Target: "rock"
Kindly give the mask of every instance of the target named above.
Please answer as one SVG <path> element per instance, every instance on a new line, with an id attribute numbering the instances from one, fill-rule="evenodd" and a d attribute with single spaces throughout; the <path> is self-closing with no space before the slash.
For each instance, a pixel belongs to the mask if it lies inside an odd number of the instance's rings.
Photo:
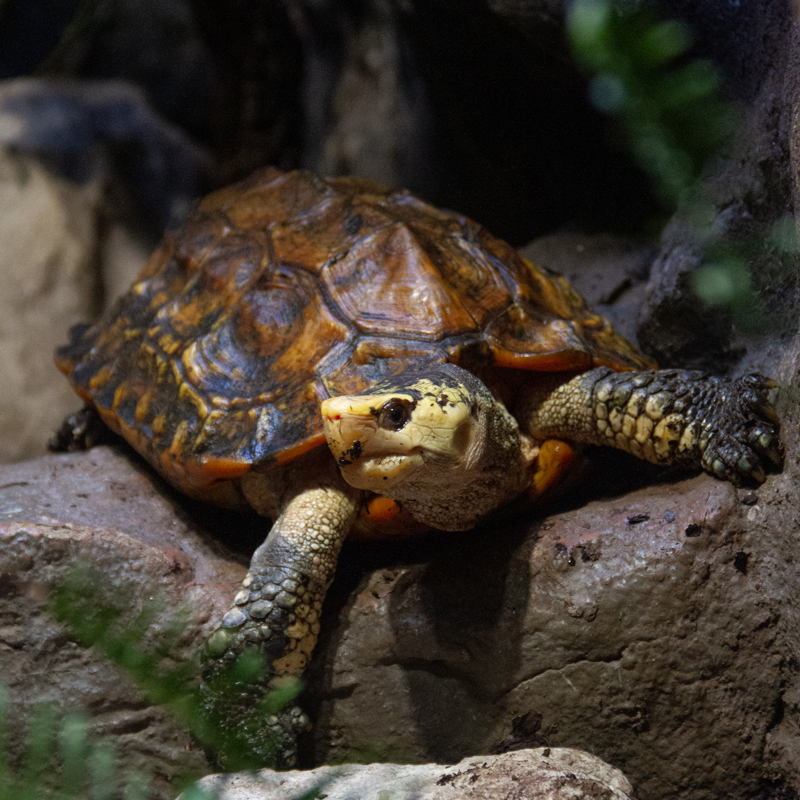
<path id="1" fill-rule="evenodd" d="M 654 205 L 640 172 L 609 141 L 605 131 L 608 122 L 588 103 L 584 79 L 567 52 L 563 28 L 563 2 L 555 14 L 541 14 L 540 3 L 514 2 L 515 14 L 504 14 L 503 3 L 418 2 L 294 0 L 288 5 L 302 45 L 305 68 L 301 165 L 325 172 L 363 175 L 409 188 L 427 199 L 477 219 L 496 234 L 517 244 L 577 220 L 598 229 L 625 220 L 631 231 Z"/>
<path id="2" fill-rule="evenodd" d="M 153 110 L 142 91 L 121 81 L 77 81 L 20 78 L 0 84 L 0 143 L 38 156 L 58 175 L 74 183 L 82 183 L 101 174 L 116 190 L 118 202 L 121 195 L 135 211 L 136 221 L 147 225 L 159 237 L 167 224 L 185 218 L 192 200 L 209 189 L 210 158 L 180 129 L 166 121 Z"/>
<path id="3" fill-rule="evenodd" d="M 47 439 L 66 414 L 79 406 L 73 392 L 53 364 L 53 349 L 64 341 L 68 327 L 93 316 L 99 291 L 99 278 L 94 270 L 98 244 L 98 209 L 101 193 L 99 177 L 82 185 L 61 180 L 32 157 L 4 149 L 0 153 L 0 285 L 0 369 L 3 375 L 0 409 L 0 461 L 11 461 L 44 453 Z"/>
<path id="4" fill-rule="evenodd" d="M 727 92 L 736 104 L 739 121 L 738 130 L 719 158 L 713 160 L 703 180 L 703 195 L 708 201 L 712 219 L 699 235 L 688 227 L 685 209 L 679 209 L 664 232 L 639 318 L 639 343 L 664 366 L 708 369 L 718 372 L 736 369 L 744 351 L 762 347 L 765 332 L 773 338 L 790 336 L 795 331 L 800 290 L 797 280 L 797 243 L 780 244 L 781 229 L 791 228 L 794 186 L 797 179 L 792 139 L 794 106 L 798 96 L 798 33 L 791 6 L 761 0 L 746 6 L 711 2 L 686 4 L 677 0 L 666 7 L 692 25 L 700 54 L 711 57 L 722 71 Z M 759 297 L 742 293 L 711 307 L 699 301 L 693 282 L 701 263 L 711 264 L 732 253 L 740 260 L 745 284 L 751 283 Z"/>
<path id="5" fill-rule="evenodd" d="M 431 190 L 442 177 L 431 173 L 429 166 L 435 157 L 430 120 L 432 111 L 427 91 L 416 68 L 409 69 L 409 42 L 396 9 L 389 3 L 364 3 L 361 13 L 352 16 L 337 2 L 316 3 L 313 13 L 306 12 L 304 41 L 307 61 L 324 68 L 308 72 L 304 91 L 306 122 L 309 133 L 304 161 L 323 174 L 354 174 L 390 185 L 422 186 Z M 333 64 L 329 56 L 333 41 L 341 54 Z"/>
<path id="6" fill-rule="evenodd" d="M 207 761 L 190 736 L 164 709 L 149 702 L 127 675 L 123 675 L 98 652 L 79 644 L 47 612 L 48 595 L 80 564 L 88 562 L 102 578 L 96 587 L 103 602 L 113 606 L 126 596 L 131 608 L 121 622 L 131 624 L 147 601 L 157 596 L 166 610 L 156 618 L 148 636 L 163 632 L 169 613 L 179 608 L 191 608 L 191 619 L 176 642 L 175 655 L 188 659 L 197 653 L 247 569 L 210 540 L 200 525 L 186 517 L 163 487 L 127 456 L 101 446 L 86 454 L 50 456 L 0 469 L 0 673 L 10 695 L 12 718 L 17 726 L 28 720 L 39 702 L 54 702 L 61 711 L 84 709 L 90 714 L 92 732 L 117 750 L 119 771 L 135 770 L 152 779 L 151 797 L 167 800 L 175 796 L 171 781 L 183 774 L 203 774 Z M 10 739 L 13 758 L 19 759 L 24 739 L 18 726 Z"/>
<path id="7" fill-rule="evenodd" d="M 83 12 L 73 3 L 65 3 L 43 17 L 32 7 L 21 8 L 0 27 L 0 77 L 5 79 L 23 75 L 42 74 L 62 80 L 79 77 L 88 81 L 114 80 L 139 85 L 159 113 L 196 135 L 207 131 L 214 70 L 211 56 L 199 33 L 189 0 L 175 0 L 166 4 L 155 0 L 102 0 L 102 25 L 84 24 Z"/>
<path id="8" fill-rule="evenodd" d="M 758 797 L 760 772 L 771 767 L 763 755 L 790 675 L 798 638 L 793 630 L 795 567 L 775 554 L 790 545 L 762 501 L 777 492 L 784 504 L 792 496 L 791 481 L 777 478 L 760 490 L 757 504 L 743 507 L 733 487 L 702 476 L 679 484 L 653 487 L 616 500 L 598 502 L 505 532 L 491 531 L 441 543 L 427 562 L 371 572 L 347 602 L 318 663 L 322 683 L 316 742 L 317 760 L 337 761 L 355 749 L 380 760 L 448 761 L 464 753 L 488 752 L 512 732 L 514 719 L 528 713 L 540 717 L 536 744 L 583 747 L 625 770 L 641 798 Z M 784 521 L 790 531 L 800 520 L 793 511 Z"/>
<path id="9" fill-rule="evenodd" d="M 110 305 L 129 288 L 150 257 L 152 250 L 151 243 L 136 235 L 129 226 L 120 220 L 110 220 L 106 227 L 105 234 L 100 244 L 100 258 L 103 281 L 104 306 Z M 65 335 L 58 344 L 63 344 L 69 339 Z"/>
<path id="10" fill-rule="evenodd" d="M 0 285 L 0 370 L 4 374 L 3 401 L 0 405 L 0 463 L 43 455 L 48 437 L 80 403 L 53 364 L 53 351 L 66 340 L 72 324 L 90 322 L 127 287 L 146 262 L 156 242 L 134 223 L 148 214 L 159 235 L 169 215 L 185 213 L 190 200 L 204 188 L 208 170 L 207 158 L 186 136 L 152 112 L 139 91 L 120 83 L 86 84 L 27 79 L 0 82 Z"/>
<path id="11" fill-rule="evenodd" d="M 561 232 L 537 238 L 519 250 L 523 255 L 535 263 L 545 265 L 564 275 L 593 308 L 610 320 L 615 330 L 636 343 L 636 318 L 646 290 L 646 284 L 655 251 L 649 243 L 607 234 L 596 235 Z"/>
<path id="12" fill-rule="evenodd" d="M 417 800 L 450 800 L 455 797 L 482 800 L 516 797 L 532 800 L 624 800 L 631 797 L 631 785 L 620 771 L 585 752 L 563 748 L 541 748 L 534 750 L 522 750 L 501 755 L 467 758 L 454 765 L 429 764 L 410 766 L 391 764 L 350 765 L 336 767 L 321 767 L 310 771 L 281 773 L 265 770 L 253 773 L 224 774 L 206 777 L 197 784 L 200 788 L 217 793 L 218 800 L 291 800 L 311 794 L 333 800 L 384 800 L 413 797 Z"/>

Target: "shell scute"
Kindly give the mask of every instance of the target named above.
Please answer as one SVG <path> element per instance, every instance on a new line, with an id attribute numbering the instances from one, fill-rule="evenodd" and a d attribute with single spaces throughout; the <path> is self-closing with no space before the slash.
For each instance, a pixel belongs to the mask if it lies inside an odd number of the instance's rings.
<path id="1" fill-rule="evenodd" d="M 285 263 L 294 263 L 318 274 L 324 266 L 341 258 L 365 236 L 397 221 L 379 206 L 370 203 L 361 195 L 336 195 L 332 197 L 327 196 L 297 218 L 276 223 L 271 230 L 276 258 Z"/>
<path id="2" fill-rule="evenodd" d="M 197 336 L 185 350 L 181 360 L 188 380 L 214 398 L 215 407 L 229 407 L 252 403 L 274 403 L 285 393 L 302 387 L 314 379 L 319 361 L 350 335 L 350 330 L 327 310 L 314 280 L 300 271 L 283 267 L 265 273 L 256 287 L 252 289 L 216 324 L 207 332 Z"/>
<path id="3" fill-rule="evenodd" d="M 376 230 L 350 250 L 345 257 L 324 267 L 322 277 L 333 300 L 345 316 L 366 332 L 394 331 L 400 334 L 441 339 L 446 333 L 470 330 L 475 327 L 475 321 L 454 289 L 441 278 L 441 274 L 411 229 L 403 222 Z"/>
<path id="4" fill-rule="evenodd" d="M 366 336 L 359 338 L 354 348 L 333 353 L 329 362 L 322 371 L 322 380 L 326 391 L 315 404 L 329 396 L 358 393 L 378 382 L 396 374 L 410 364 L 416 364 L 421 367 L 427 364 L 442 363 L 449 360 L 447 351 L 438 344 L 418 341 Z"/>
<path id="5" fill-rule="evenodd" d="M 243 186 L 242 191 L 223 207 L 225 215 L 235 227 L 241 230 L 257 229 L 262 230 L 281 222 L 299 217 L 325 198 L 334 196 L 335 191 L 321 179 L 311 173 L 288 173 L 254 185 L 250 188 Z"/>

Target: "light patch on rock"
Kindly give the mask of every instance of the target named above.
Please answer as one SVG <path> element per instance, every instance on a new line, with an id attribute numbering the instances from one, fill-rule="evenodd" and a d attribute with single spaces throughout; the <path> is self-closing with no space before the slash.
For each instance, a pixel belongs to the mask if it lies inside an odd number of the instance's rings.
<path id="1" fill-rule="evenodd" d="M 64 343 L 69 326 L 89 318 L 94 292 L 98 205 L 102 189 L 98 180 L 79 185 L 60 180 L 34 158 L 0 148 L 0 286 L 0 371 L 4 377 L 0 391 L 0 461 L 12 461 L 43 453 L 49 436 L 66 414 L 80 407 L 71 389 L 52 363 L 55 346 Z"/>
<path id="2" fill-rule="evenodd" d="M 469 757 L 452 766 L 436 764 L 409 765 L 383 764 L 328 766 L 307 771 L 275 772 L 271 770 L 214 775 L 202 779 L 196 785 L 215 794 L 218 800 L 291 800 L 306 796 L 323 796 L 328 800 L 401 800 L 412 797 L 416 800 L 448 800 L 467 797 L 471 800 L 492 800 L 505 797 L 517 797 L 529 800 L 625 800 L 631 797 L 632 786 L 620 771 L 586 752 L 565 748 L 539 748 L 522 750 L 498 755 Z"/>

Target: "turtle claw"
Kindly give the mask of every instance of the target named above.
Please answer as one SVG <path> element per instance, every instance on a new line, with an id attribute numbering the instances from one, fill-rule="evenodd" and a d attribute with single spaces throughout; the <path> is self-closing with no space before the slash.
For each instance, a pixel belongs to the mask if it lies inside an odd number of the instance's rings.
<path id="1" fill-rule="evenodd" d="M 759 427 L 754 429 L 748 437 L 748 445 L 755 451 L 761 455 L 769 459 L 771 463 L 778 467 L 782 466 L 782 453 L 779 440 L 774 431 Z"/>
<path id="2" fill-rule="evenodd" d="M 779 385 L 773 380 L 755 373 L 729 382 L 719 394 L 720 402 L 714 413 L 714 419 L 705 423 L 714 429 L 702 456 L 702 464 L 705 469 L 718 477 L 738 485 L 747 482 L 763 483 L 769 468 L 780 468 L 783 462 L 783 454 L 779 436 L 779 418 L 769 398 L 769 393 Z"/>
<path id="3" fill-rule="evenodd" d="M 66 417 L 59 428 L 48 441 L 47 445 L 49 450 L 53 452 L 79 452 L 88 450 L 99 444 L 107 443 L 113 440 L 113 435 L 103 422 L 98 412 L 94 406 L 88 405 Z"/>
<path id="4" fill-rule="evenodd" d="M 202 727 L 207 755 L 217 768 L 227 771 L 268 767 L 275 769 L 290 769 L 296 765 L 298 738 L 310 729 L 310 719 L 297 705 L 289 705 L 274 711 L 269 709 L 270 700 L 265 701 L 263 693 L 267 688 L 233 683 L 226 684 L 224 678 L 220 685 L 203 684 L 200 690 Z"/>
<path id="5" fill-rule="evenodd" d="M 760 465 L 753 468 L 752 467 L 748 470 L 742 470 L 742 474 L 748 474 L 759 484 L 763 483 L 766 479 L 766 474 Z"/>

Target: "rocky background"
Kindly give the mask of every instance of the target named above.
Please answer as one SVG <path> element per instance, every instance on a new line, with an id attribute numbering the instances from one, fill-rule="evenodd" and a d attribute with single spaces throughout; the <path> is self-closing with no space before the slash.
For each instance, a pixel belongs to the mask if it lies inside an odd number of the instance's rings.
<path id="1" fill-rule="evenodd" d="M 235 585 L 259 534 L 259 520 L 213 516 L 175 496 L 122 448 L 65 456 L 44 455 L 48 435 L 78 402 L 50 359 L 71 324 L 93 318 L 133 278 L 166 225 L 179 223 L 194 196 L 267 163 L 363 176 L 410 188 L 437 203 L 459 209 L 566 275 L 628 335 L 666 366 L 702 367 L 726 375 L 759 369 L 779 380 L 786 468 L 756 491 L 646 470 L 607 454 L 585 491 L 551 510 L 472 534 L 377 548 L 348 546 L 326 612 L 326 631 L 304 700 L 318 722 L 305 751 L 306 764 L 349 759 L 457 762 L 464 756 L 524 746 L 580 747 L 623 769 L 641 798 L 792 798 L 800 796 L 797 583 L 798 546 L 797 269 L 793 211 L 798 190 L 798 34 L 789 2 L 669 2 L 665 12 L 692 25 L 693 54 L 714 59 L 740 118 L 737 135 L 703 173 L 716 239 L 745 257 L 751 289 L 712 307 L 696 297 L 694 277 L 711 251 L 681 208 L 667 210 L 610 116 L 592 106 L 587 76 L 565 45 L 565 3 L 560 0 L 266 0 L 259 2 L 63 0 L 42 17 L 37 4 L 8 0 L 0 6 L 0 456 L 0 530 L 5 539 L 0 576 L 0 666 L 21 708 L 40 697 L 85 704 L 128 762 L 154 765 L 160 797 L 180 765 L 204 761 L 192 742 L 94 652 L 83 649 L 46 616 L 45 597 L 78 552 L 88 552 L 107 570 L 109 593 L 119 580 L 131 580 L 142 599 L 158 587 L 198 609 L 182 644 L 189 653 L 219 611 L 220 587 Z"/>

